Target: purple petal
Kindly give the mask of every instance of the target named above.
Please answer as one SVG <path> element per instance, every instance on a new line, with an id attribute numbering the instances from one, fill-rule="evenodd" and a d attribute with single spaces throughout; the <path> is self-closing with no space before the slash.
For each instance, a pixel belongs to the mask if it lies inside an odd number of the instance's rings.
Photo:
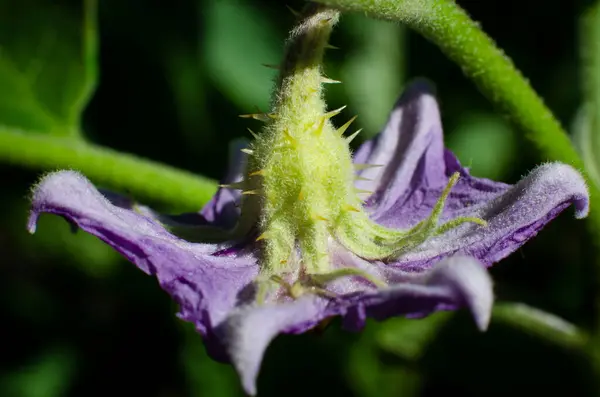
<path id="1" fill-rule="evenodd" d="M 217 192 L 209 202 L 204 207 L 200 214 L 205 218 L 208 223 L 228 229 L 233 227 L 239 216 L 240 212 L 236 205 L 239 204 L 241 193 L 239 190 L 224 188 L 219 188 Z M 247 155 L 239 150 L 247 147 L 248 143 L 245 139 L 239 139 L 231 142 L 229 150 L 229 163 L 227 175 L 220 181 L 224 184 L 233 183 L 242 180 L 242 175 L 244 171 L 247 159 Z"/>
<path id="2" fill-rule="evenodd" d="M 47 175 L 34 189 L 32 209 L 28 224 L 29 231 L 34 233 L 39 215 L 44 212 L 60 215 L 83 230 L 98 237 L 122 254 L 144 272 L 156 276 L 162 288 L 170 294 L 181 307 L 180 317 L 195 324 L 198 331 L 205 335 L 212 331 L 240 301 L 243 291 L 256 276 L 259 269 L 253 256 L 239 252 L 236 256 L 214 256 L 216 252 L 228 247 L 216 245 L 189 243 L 171 234 L 153 218 L 112 204 L 84 177 L 74 171 L 62 171 Z"/>
<path id="3" fill-rule="evenodd" d="M 367 201 L 368 206 L 375 211 L 383 211 L 395 203 L 402 195 L 419 187 L 436 189 L 444 187 L 447 182 L 441 122 L 439 109 L 431 86 L 422 80 L 410 85 L 395 105 L 384 131 L 373 140 L 363 145 L 357 152 L 354 159 L 355 163 L 365 163 L 383 166 L 362 171 L 359 176 L 369 180 L 360 180 L 356 182 L 357 188 L 374 192 Z"/>
<path id="4" fill-rule="evenodd" d="M 373 290 L 373 286 L 360 277 L 344 278 L 335 281 L 328 286 L 331 291 L 347 297 L 343 305 L 349 306 L 347 314 L 341 307 L 334 311 L 345 315 L 345 326 L 350 329 L 361 329 L 367 316 L 381 320 L 389 317 L 401 315 L 416 317 L 421 317 L 435 311 L 466 307 L 471 310 L 480 329 L 484 330 L 488 323 L 493 297 L 491 280 L 483 264 L 474 258 L 463 255 L 456 255 L 438 262 L 431 269 L 424 269 L 420 272 L 406 272 L 382 262 L 367 261 L 336 245 L 332 251 L 332 259 L 335 267 L 346 267 L 351 266 L 362 270 L 381 280 L 385 280 L 389 287 Z"/>
<path id="5" fill-rule="evenodd" d="M 265 351 L 271 340 L 281 332 L 292 333 L 301 333 L 315 326 L 326 314 L 326 303 L 323 299 L 310 295 L 306 295 L 296 300 L 278 304 L 250 305 L 239 309 L 233 313 L 218 331 L 221 339 L 227 347 L 229 356 L 241 379 L 244 390 L 251 395 L 256 395 L 256 381 L 261 362 Z"/>
<path id="6" fill-rule="evenodd" d="M 589 210 L 589 196 L 586 184 L 581 174 L 571 167 L 560 163 L 549 163 L 538 167 L 516 185 L 500 194 L 483 192 L 475 195 L 472 190 L 464 197 L 455 200 L 454 207 L 446 210 L 443 217 L 446 220 L 461 216 L 478 217 L 487 221 L 489 226 L 484 227 L 470 223 L 464 224 L 441 235 L 430 239 L 416 249 L 401 257 L 396 265 L 406 270 L 417 270 L 440 257 L 446 256 L 458 251 L 475 257 L 487 265 L 497 262 L 516 250 L 529 239 L 536 235 L 541 228 L 571 204 L 575 204 L 575 217 L 584 218 Z M 410 209 L 399 207 L 393 207 L 379 218 L 380 222 L 389 226 L 396 226 L 399 221 Z M 464 193 L 459 190 L 456 194 L 460 197 Z M 456 205 L 460 200 L 465 200 L 462 205 Z M 471 199 L 470 206 L 465 202 Z"/>

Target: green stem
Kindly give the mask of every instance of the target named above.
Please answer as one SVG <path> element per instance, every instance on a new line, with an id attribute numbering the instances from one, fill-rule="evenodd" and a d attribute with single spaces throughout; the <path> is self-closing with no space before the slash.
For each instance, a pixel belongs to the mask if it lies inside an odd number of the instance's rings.
<path id="1" fill-rule="evenodd" d="M 150 200 L 178 211 L 197 211 L 209 200 L 216 190 L 216 183 L 209 179 L 162 164 L 81 141 L 62 137 L 26 133 L 6 128 L 0 128 L 0 158 L 7 163 L 35 169 L 56 169 L 65 168 L 78 170 L 97 183 L 118 191 L 131 193 L 135 198 Z"/>
<path id="2" fill-rule="evenodd" d="M 572 351 L 584 352 L 590 337 L 574 325 L 554 315 L 521 303 L 499 303 L 494 306 L 492 318 L 492 323 L 498 323 L 507 325 L 544 340 Z"/>
<path id="3" fill-rule="evenodd" d="M 599 174 L 600 142 L 600 15 L 600 1 L 595 1 L 586 11 L 581 18 L 579 37 L 582 67 L 581 74 L 581 85 L 584 97 L 583 111 L 576 137 L 580 138 L 579 147 L 586 165 L 590 170 L 591 175 L 597 187 L 600 182 Z M 600 289 L 600 257 L 596 249 L 596 256 L 590 268 L 594 275 L 593 292 L 595 308 L 593 335 L 588 349 L 598 378 L 600 373 Z M 598 249 L 598 240 L 596 244 Z"/>
<path id="4" fill-rule="evenodd" d="M 375 18 L 398 21 L 410 27 L 437 45 L 451 59 L 456 62 L 490 100 L 509 114 L 517 125 L 523 129 L 526 138 L 532 142 L 547 160 L 560 161 L 571 165 L 583 172 L 584 168 L 583 162 L 560 124 L 533 89 L 527 80 L 515 67 L 511 61 L 464 11 L 452 0 L 316 0 L 319 2 L 346 11 L 361 12 Z M 590 227 L 600 237 L 600 211 L 591 211 Z M 600 201 L 600 190 L 595 186 L 590 186 L 592 202 Z"/>

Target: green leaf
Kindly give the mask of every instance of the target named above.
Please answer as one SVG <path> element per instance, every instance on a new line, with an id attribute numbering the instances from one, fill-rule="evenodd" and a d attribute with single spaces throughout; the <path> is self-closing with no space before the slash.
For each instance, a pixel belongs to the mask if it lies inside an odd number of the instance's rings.
<path id="1" fill-rule="evenodd" d="M 506 176 L 517 159 L 517 141 L 515 132 L 503 118 L 495 114 L 475 113 L 464 117 L 458 127 L 449 134 L 447 141 L 448 146 L 461 161 L 464 165 L 469 167 L 474 175 L 495 179 L 501 179 Z"/>
<path id="2" fill-rule="evenodd" d="M 277 72 L 262 65 L 276 64 L 281 60 L 282 52 L 279 43 L 283 42 L 284 36 L 275 30 L 267 15 L 261 12 L 247 2 L 239 0 L 208 1 L 203 11 L 206 27 L 204 49 L 207 71 L 210 77 L 221 91 L 240 108 L 247 109 L 252 109 L 256 106 L 266 111 L 269 103 L 273 80 Z M 288 12 L 282 4 L 282 12 Z"/>
<path id="3" fill-rule="evenodd" d="M 385 397 L 417 395 L 423 385 L 422 378 L 417 368 L 409 363 L 385 363 L 380 357 L 382 349 L 378 345 L 378 336 L 385 327 L 385 323 L 379 323 L 369 322 L 357 343 L 353 344 L 349 352 L 348 362 L 346 370 L 348 382 L 355 391 L 357 395 L 367 397 Z"/>
<path id="4" fill-rule="evenodd" d="M 440 312 L 421 319 L 394 318 L 389 320 L 380 327 L 376 336 L 376 340 L 380 348 L 410 361 L 416 361 L 420 359 L 428 346 L 435 338 L 441 328 L 451 317 L 454 313 Z"/>
<path id="5" fill-rule="evenodd" d="M 9 374 L 2 379 L 1 386 L 5 392 L 1 395 L 28 397 L 59 397 L 65 395 L 72 380 L 75 369 L 76 361 L 75 357 L 72 351 L 65 348 L 56 348 L 53 350 L 49 351 L 38 357 L 36 361 L 27 365 L 21 369 Z"/>
<path id="6" fill-rule="evenodd" d="M 350 34 L 355 36 L 356 44 L 355 49 L 344 64 L 342 72 L 342 79 L 351 104 L 359 113 L 359 123 L 366 129 L 363 138 L 375 135 L 384 125 L 392 105 L 400 94 L 405 72 L 405 54 L 404 49 L 405 37 L 405 30 L 401 25 L 397 24 L 369 19 L 362 15 L 351 14 L 344 17 L 342 24 Z"/>
<path id="7" fill-rule="evenodd" d="M 96 0 L 84 0 L 80 9 L 73 9 L 66 0 L 51 2 L 44 2 L 40 0 L 5 0 L 0 3 L 0 93 L 0 124 L 32 131 L 64 136 L 77 136 L 82 112 L 95 88 L 97 80 L 97 59 Z"/>

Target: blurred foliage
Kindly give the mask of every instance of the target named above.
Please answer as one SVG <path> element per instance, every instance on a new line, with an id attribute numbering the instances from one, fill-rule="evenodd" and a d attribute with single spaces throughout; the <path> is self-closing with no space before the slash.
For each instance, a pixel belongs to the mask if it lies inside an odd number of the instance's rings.
<path id="1" fill-rule="evenodd" d="M 89 19 L 85 25 L 83 1 L 0 0 L 0 123 L 28 131 L 74 135 L 81 116 L 86 133 L 93 141 L 217 178 L 224 174 L 229 141 L 246 136 L 248 123 L 235 115 L 267 107 L 275 71 L 260 65 L 279 63 L 286 32 L 296 19 L 281 2 L 262 0 L 181 0 L 177 2 L 104 0 L 99 8 L 99 81 L 94 70 L 95 44 Z M 5 325 L 0 372 L 0 395 L 9 397 L 138 395 L 162 397 L 243 395 L 232 367 L 211 361 L 192 327 L 174 318 L 175 308 L 153 279 L 142 274 L 97 240 L 82 233 L 72 234 L 68 225 L 58 218 L 42 218 L 35 237 L 26 234 L 27 191 L 40 175 L 0 165 L 3 177 L 0 281 L 0 308 Z M 485 335 L 477 332 L 467 313 L 440 313 L 423 320 L 395 319 L 380 323 L 370 322 L 362 333 L 345 333 L 336 320 L 324 333 L 278 337 L 267 352 L 259 380 L 260 395 L 313 396 L 425 396 L 455 393 L 462 396 L 544 394 L 591 395 L 589 370 L 584 359 L 570 351 L 545 344 L 523 333 L 495 323 Z M 523 142 L 518 131 L 494 111 L 457 68 L 422 38 L 392 23 L 367 20 L 363 15 L 345 15 L 331 42 L 341 49 L 327 53 L 326 75 L 344 82 L 328 89 L 330 106 L 350 105 L 343 118 L 359 113 L 358 123 L 370 136 L 381 128 L 402 86 L 412 77 L 425 76 L 437 84 L 448 144 L 474 174 L 514 182 L 540 160 Z M 564 123 L 570 123 L 582 100 L 575 81 L 578 68 L 574 25 L 585 1 L 460 1 L 522 69 Z M 592 291 L 586 268 L 595 258 L 582 227 L 565 214 L 525 247 L 493 269 L 498 298 L 527 302 L 583 325 L 589 324 Z M 290 7 L 300 9 L 302 1 L 290 1 Z M 97 82 L 98 89 L 85 106 Z"/>

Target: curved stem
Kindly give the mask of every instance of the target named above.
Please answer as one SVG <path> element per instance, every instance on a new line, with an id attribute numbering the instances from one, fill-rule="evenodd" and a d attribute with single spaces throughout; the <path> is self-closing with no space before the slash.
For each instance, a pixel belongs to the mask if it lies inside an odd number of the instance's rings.
<path id="1" fill-rule="evenodd" d="M 0 158 L 4 162 L 34 169 L 47 169 L 66 168 L 78 170 L 94 181 L 109 188 L 129 193 L 137 198 L 151 200 L 178 211 L 197 211 L 209 200 L 216 190 L 216 183 L 209 179 L 156 162 L 77 140 L 53 136 L 27 133 L 0 127 Z"/>
<path id="2" fill-rule="evenodd" d="M 521 303 L 513 303 L 503 302 L 495 305 L 492 316 L 492 322 L 504 324 L 523 331 L 529 334 L 559 346 L 575 351 L 584 351 L 589 340 L 589 336 L 574 325 L 554 315 Z"/>

